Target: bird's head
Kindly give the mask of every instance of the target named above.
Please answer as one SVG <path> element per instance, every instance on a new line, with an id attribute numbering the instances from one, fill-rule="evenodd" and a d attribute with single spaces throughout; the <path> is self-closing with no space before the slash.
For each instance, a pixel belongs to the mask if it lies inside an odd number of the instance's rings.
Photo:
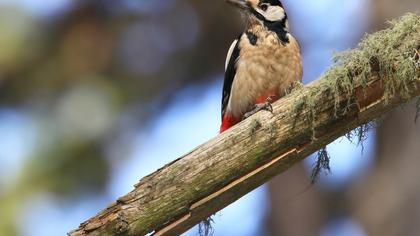
<path id="1" fill-rule="evenodd" d="M 287 20 L 287 16 L 280 0 L 227 0 L 227 2 L 237 7 L 242 10 L 245 14 L 249 16 L 250 19 L 263 24 L 275 24 L 286 29 L 288 28 Z"/>

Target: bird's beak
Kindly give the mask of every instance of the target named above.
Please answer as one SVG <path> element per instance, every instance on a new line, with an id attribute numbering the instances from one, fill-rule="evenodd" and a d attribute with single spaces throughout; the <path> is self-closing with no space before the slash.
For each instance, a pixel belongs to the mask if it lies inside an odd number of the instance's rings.
<path id="1" fill-rule="evenodd" d="M 243 10 L 248 10 L 249 8 L 247 1 L 248 0 L 226 0 L 228 3 Z"/>

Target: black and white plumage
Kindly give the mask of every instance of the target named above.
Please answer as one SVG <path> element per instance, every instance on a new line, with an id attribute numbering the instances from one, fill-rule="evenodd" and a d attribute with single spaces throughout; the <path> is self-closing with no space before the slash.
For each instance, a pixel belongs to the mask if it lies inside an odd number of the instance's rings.
<path id="1" fill-rule="evenodd" d="M 245 14 L 248 21 L 246 29 L 232 44 L 229 49 L 225 65 L 225 77 L 222 98 L 222 123 L 220 131 L 224 131 L 242 120 L 244 116 L 266 102 L 268 97 L 275 101 L 284 95 L 286 90 L 295 82 L 301 80 L 302 76 L 302 67 L 299 44 L 289 32 L 288 20 L 282 4 L 279 0 L 228 0 L 228 2 L 240 8 Z"/>

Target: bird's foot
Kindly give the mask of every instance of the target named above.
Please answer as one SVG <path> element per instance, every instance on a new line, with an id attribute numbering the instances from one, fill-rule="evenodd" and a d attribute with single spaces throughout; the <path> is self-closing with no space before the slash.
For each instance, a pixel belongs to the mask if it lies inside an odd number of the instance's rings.
<path id="1" fill-rule="evenodd" d="M 248 112 L 243 115 L 243 120 L 246 119 L 251 116 L 258 112 L 258 111 L 265 110 L 270 112 L 273 113 L 273 109 L 272 105 L 273 99 L 272 97 L 267 97 L 266 102 L 264 103 L 260 103 L 255 105 L 253 109 L 254 110 L 252 110 Z"/>

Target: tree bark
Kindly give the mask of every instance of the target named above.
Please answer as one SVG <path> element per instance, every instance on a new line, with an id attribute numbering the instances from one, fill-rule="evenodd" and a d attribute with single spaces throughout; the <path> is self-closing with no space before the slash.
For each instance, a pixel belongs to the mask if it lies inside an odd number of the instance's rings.
<path id="1" fill-rule="evenodd" d="M 368 71 L 373 71 L 361 81 L 362 73 L 353 66 L 361 58 L 350 59 L 344 68 L 350 78 L 331 78 L 334 72 L 297 90 L 273 104 L 274 113 L 260 112 L 199 147 L 140 180 L 133 191 L 120 198 L 96 216 L 81 224 L 79 228 L 68 234 L 72 236 L 91 235 L 179 235 L 193 226 L 272 178 L 339 137 L 405 103 L 420 95 L 420 81 L 418 67 L 418 58 L 415 52 L 420 47 L 420 43 L 402 47 L 396 40 L 393 45 L 386 45 L 393 50 L 401 50 L 401 56 L 392 61 L 391 66 L 396 68 L 409 60 L 417 60 L 412 64 L 416 71 L 412 78 L 404 78 L 404 86 L 390 87 L 395 79 L 403 80 L 402 75 L 392 70 L 384 72 L 380 70 L 386 68 L 380 58 L 375 59 Z M 417 40 L 419 33 L 419 16 L 411 15 L 398 24 L 406 24 L 415 18 L 415 23 L 410 32 L 387 32 L 401 34 L 401 40 Z M 351 80 L 350 90 L 337 91 L 336 85 Z M 358 52 L 368 57 L 374 56 L 362 48 Z"/>

